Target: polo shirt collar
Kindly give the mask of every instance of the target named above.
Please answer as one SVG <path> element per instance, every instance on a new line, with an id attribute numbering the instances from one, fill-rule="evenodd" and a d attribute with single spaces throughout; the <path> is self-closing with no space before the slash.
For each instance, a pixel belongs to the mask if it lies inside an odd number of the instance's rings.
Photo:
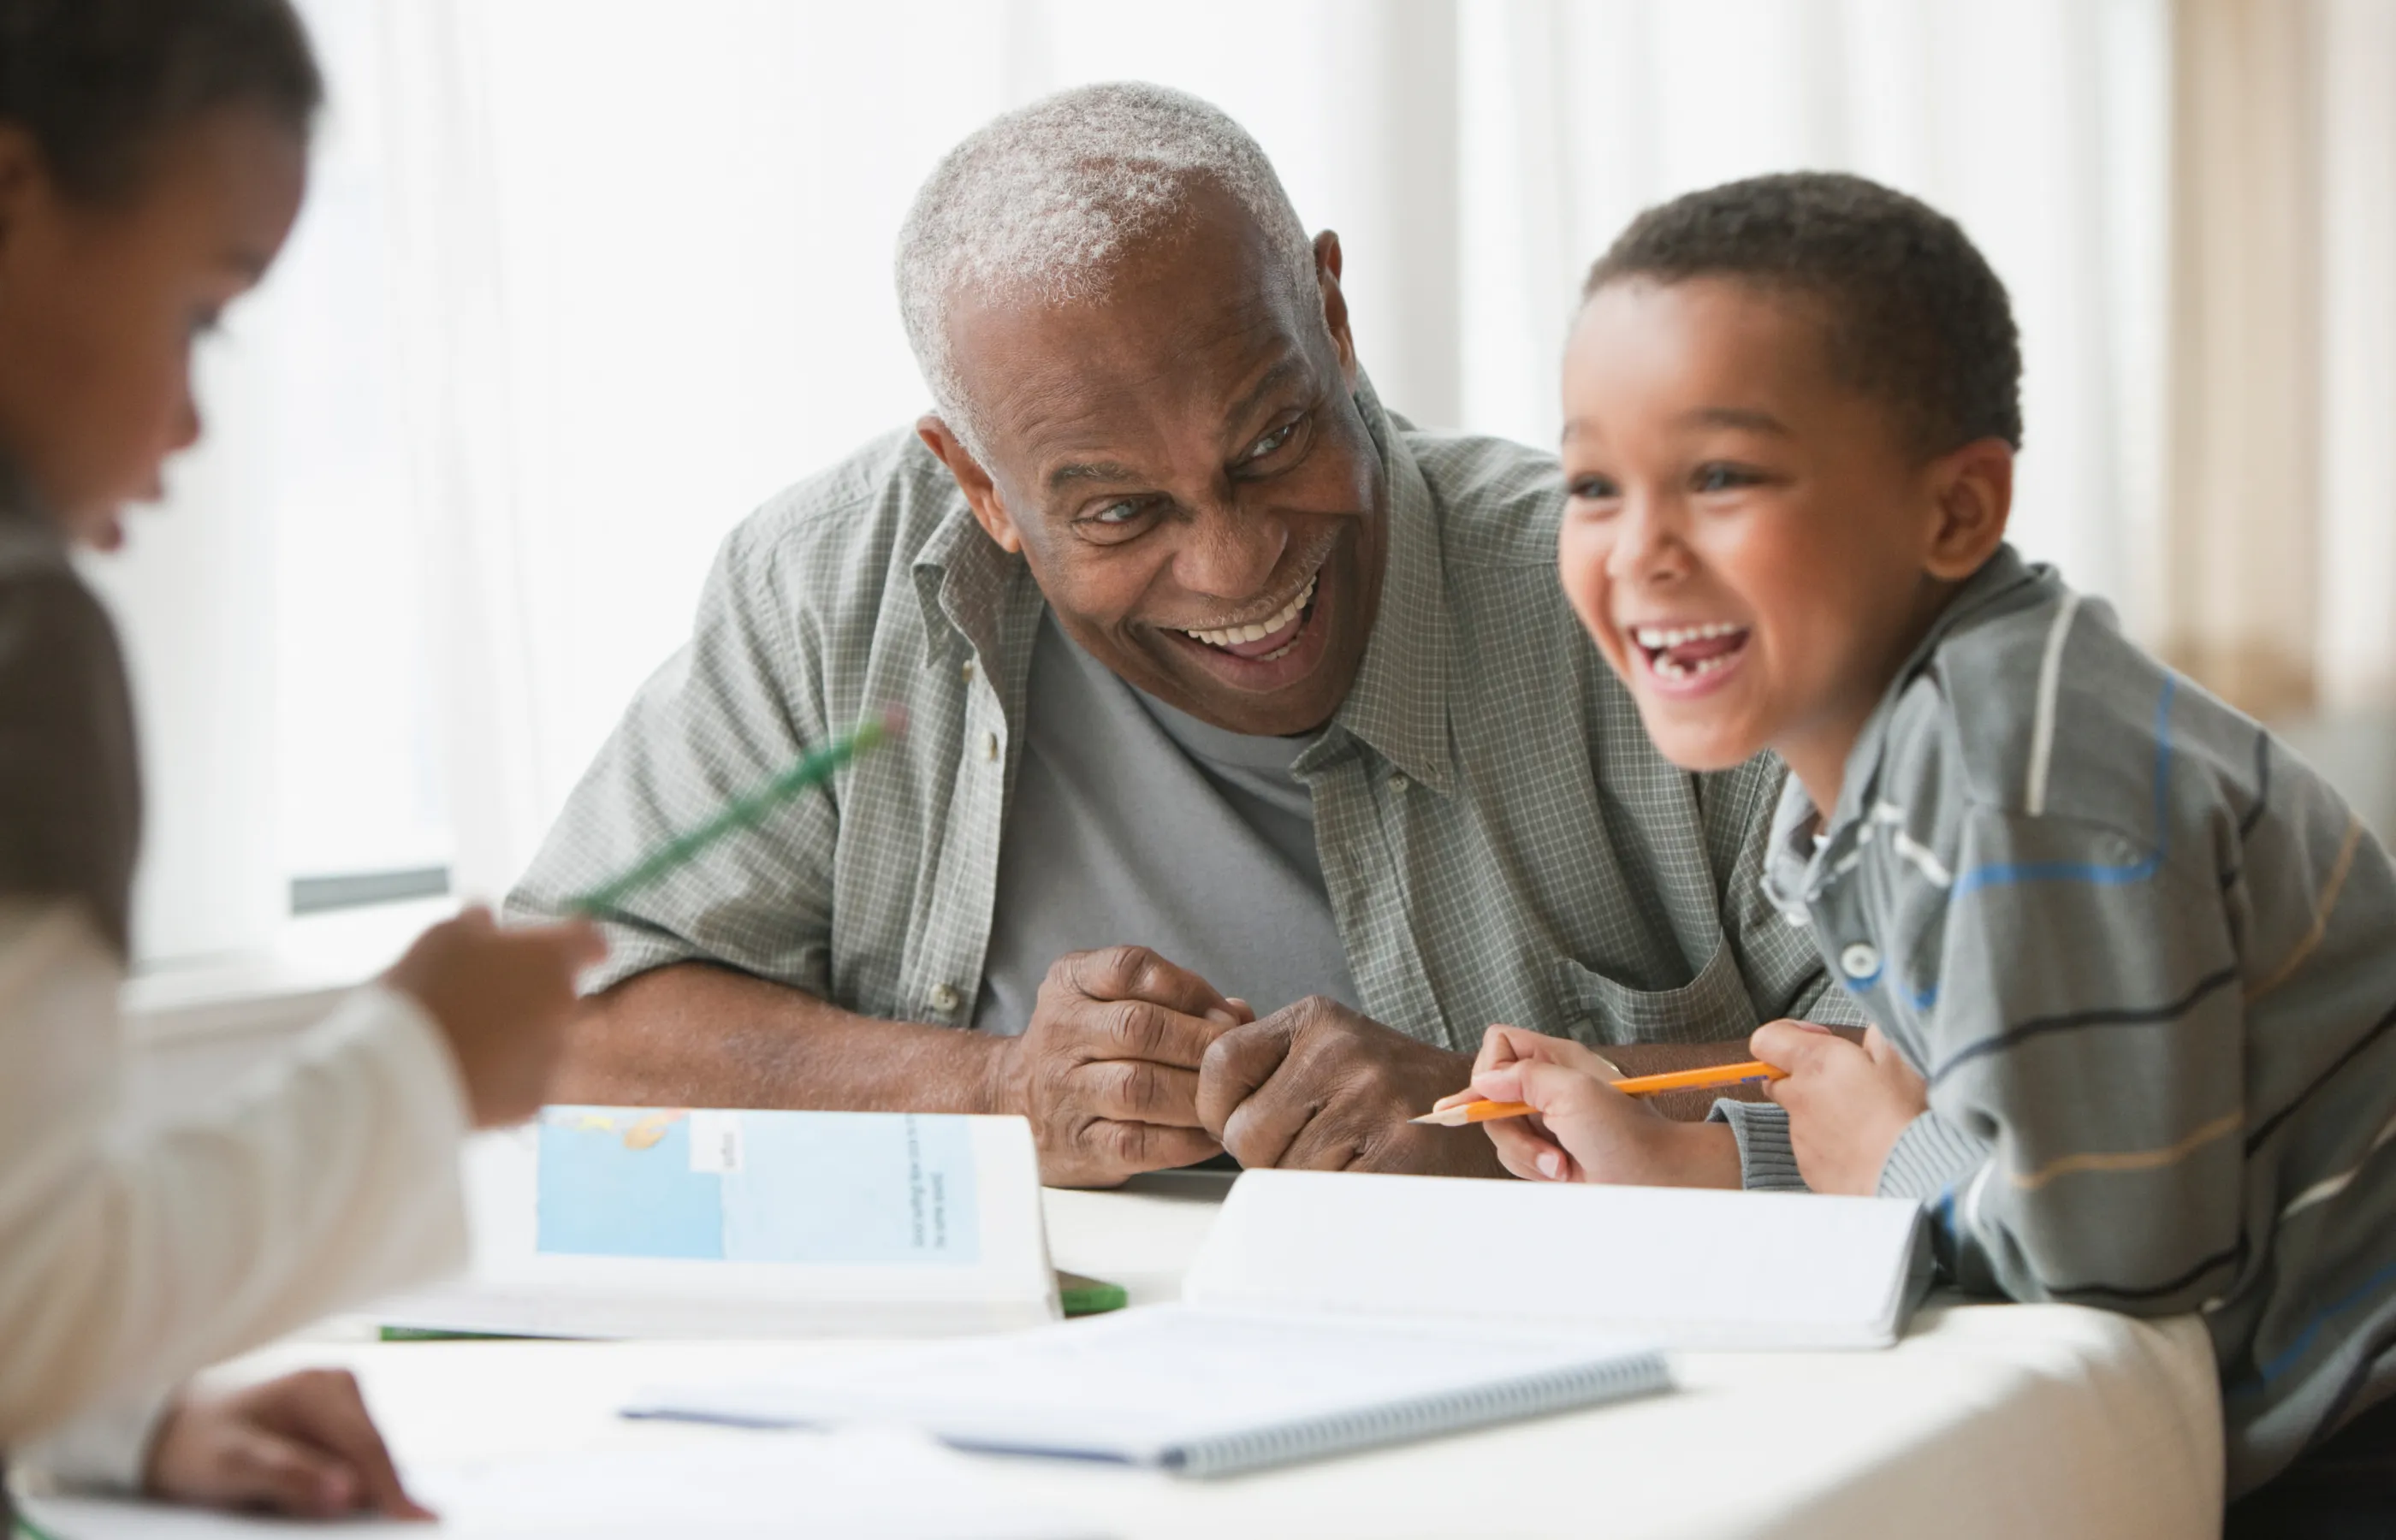
<path id="1" fill-rule="evenodd" d="M 1769 899 L 1793 923 L 1804 923 L 1804 904 L 1831 876 L 1852 865 L 1848 858 L 1868 808 L 1877 800 L 1880 761 L 1895 710 L 1913 681 L 1929 667 L 1939 646 L 1995 604 L 2012 600 L 2026 587 L 2057 583 L 2052 567 L 2025 563 L 2010 544 L 2003 544 L 1957 590 L 1892 679 L 1845 761 L 1838 806 L 1825 818 L 1792 775 L 1785 781 L 1773 823 L 1763 886 Z"/>

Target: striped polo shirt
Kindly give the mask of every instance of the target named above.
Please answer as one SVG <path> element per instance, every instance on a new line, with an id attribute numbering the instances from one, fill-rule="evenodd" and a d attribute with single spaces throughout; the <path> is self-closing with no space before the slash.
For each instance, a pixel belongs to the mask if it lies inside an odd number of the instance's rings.
<path id="1" fill-rule="evenodd" d="M 2216 1343 L 2227 1409 L 2230 1494 L 2250 1491 L 2337 1426 L 2396 1389 L 2396 1155 L 2386 1152 L 2396 1121 L 2396 866 L 2343 800 L 2270 733 L 2128 643 L 2109 609 L 2004 549 L 1962 589 L 1889 689 L 1848 760 L 1839 804 L 1826 825 L 1792 778 L 1776 818 L 1765 888 L 1928 1082 L 1929 1109 L 1903 1134 L 1883 1170 L 1881 1190 L 1932 1204 L 1944 1267 L 1958 1285 L 2023 1300 L 2061 1300 L 2153 1315 L 2203 1312 Z"/>

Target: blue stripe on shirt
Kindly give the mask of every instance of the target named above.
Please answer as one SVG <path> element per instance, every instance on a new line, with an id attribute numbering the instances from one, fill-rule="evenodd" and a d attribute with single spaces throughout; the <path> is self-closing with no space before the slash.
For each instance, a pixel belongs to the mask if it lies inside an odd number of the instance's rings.
<path id="1" fill-rule="evenodd" d="M 2396 1263 L 2389 1263 L 2376 1270 L 2351 1291 L 2317 1311 L 2297 1333 L 2288 1347 L 2257 1368 L 2254 1378 L 2237 1387 L 2232 1393 L 2244 1396 L 2256 1393 L 2301 1361 L 2330 1321 L 2373 1297 L 2383 1295 L 2391 1283 L 2396 1283 Z"/>
<path id="2" fill-rule="evenodd" d="M 2141 861 L 2121 866 L 2084 862 L 2030 862 L 1999 863 L 1971 869 L 1958 876 L 1950 894 L 1950 905 L 1978 888 L 2042 882 L 2078 882 L 2099 885 L 2117 885 L 2147 881 L 2159 871 L 2167 853 L 2169 834 L 2167 791 L 2172 749 L 2168 726 L 2178 676 L 2166 672 L 2157 710 L 2155 728 L 2156 747 L 2153 792 L 2156 831 L 2154 851 Z"/>

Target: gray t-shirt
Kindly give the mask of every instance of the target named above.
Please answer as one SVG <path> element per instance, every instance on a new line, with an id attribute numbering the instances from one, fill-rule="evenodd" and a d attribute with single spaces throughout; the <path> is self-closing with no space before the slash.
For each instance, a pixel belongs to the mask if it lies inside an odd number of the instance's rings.
<path id="1" fill-rule="evenodd" d="M 1121 943 L 1142 944 L 1266 1015 L 1311 993 L 1354 1005 L 1358 1001 L 1317 856 L 1311 794 L 1289 768 L 1312 737 L 1252 737 L 1213 727 L 1138 691 L 1067 637 L 1051 616 L 1043 616 L 1031 663 L 1024 748 L 1003 833 L 992 936 L 974 1027 L 1013 1036 L 1027 1027 L 1041 983 L 1058 956 Z"/>

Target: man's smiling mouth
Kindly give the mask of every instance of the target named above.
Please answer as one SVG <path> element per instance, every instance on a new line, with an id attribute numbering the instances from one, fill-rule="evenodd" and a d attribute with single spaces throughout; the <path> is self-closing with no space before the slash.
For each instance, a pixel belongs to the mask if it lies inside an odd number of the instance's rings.
<path id="1" fill-rule="evenodd" d="M 1628 628 L 1628 633 L 1658 678 L 1673 682 L 1695 680 L 1728 665 L 1745 646 L 1750 634 L 1748 627 L 1724 622 L 1679 626 L 1640 625 Z"/>
<path id="2" fill-rule="evenodd" d="M 1202 644 L 1249 660 L 1269 661 L 1278 657 L 1294 645 L 1320 580 L 1319 569 L 1282 608 L 1262 621 L 1220 629 L 1188 629 L 1182 633 Z"/>

